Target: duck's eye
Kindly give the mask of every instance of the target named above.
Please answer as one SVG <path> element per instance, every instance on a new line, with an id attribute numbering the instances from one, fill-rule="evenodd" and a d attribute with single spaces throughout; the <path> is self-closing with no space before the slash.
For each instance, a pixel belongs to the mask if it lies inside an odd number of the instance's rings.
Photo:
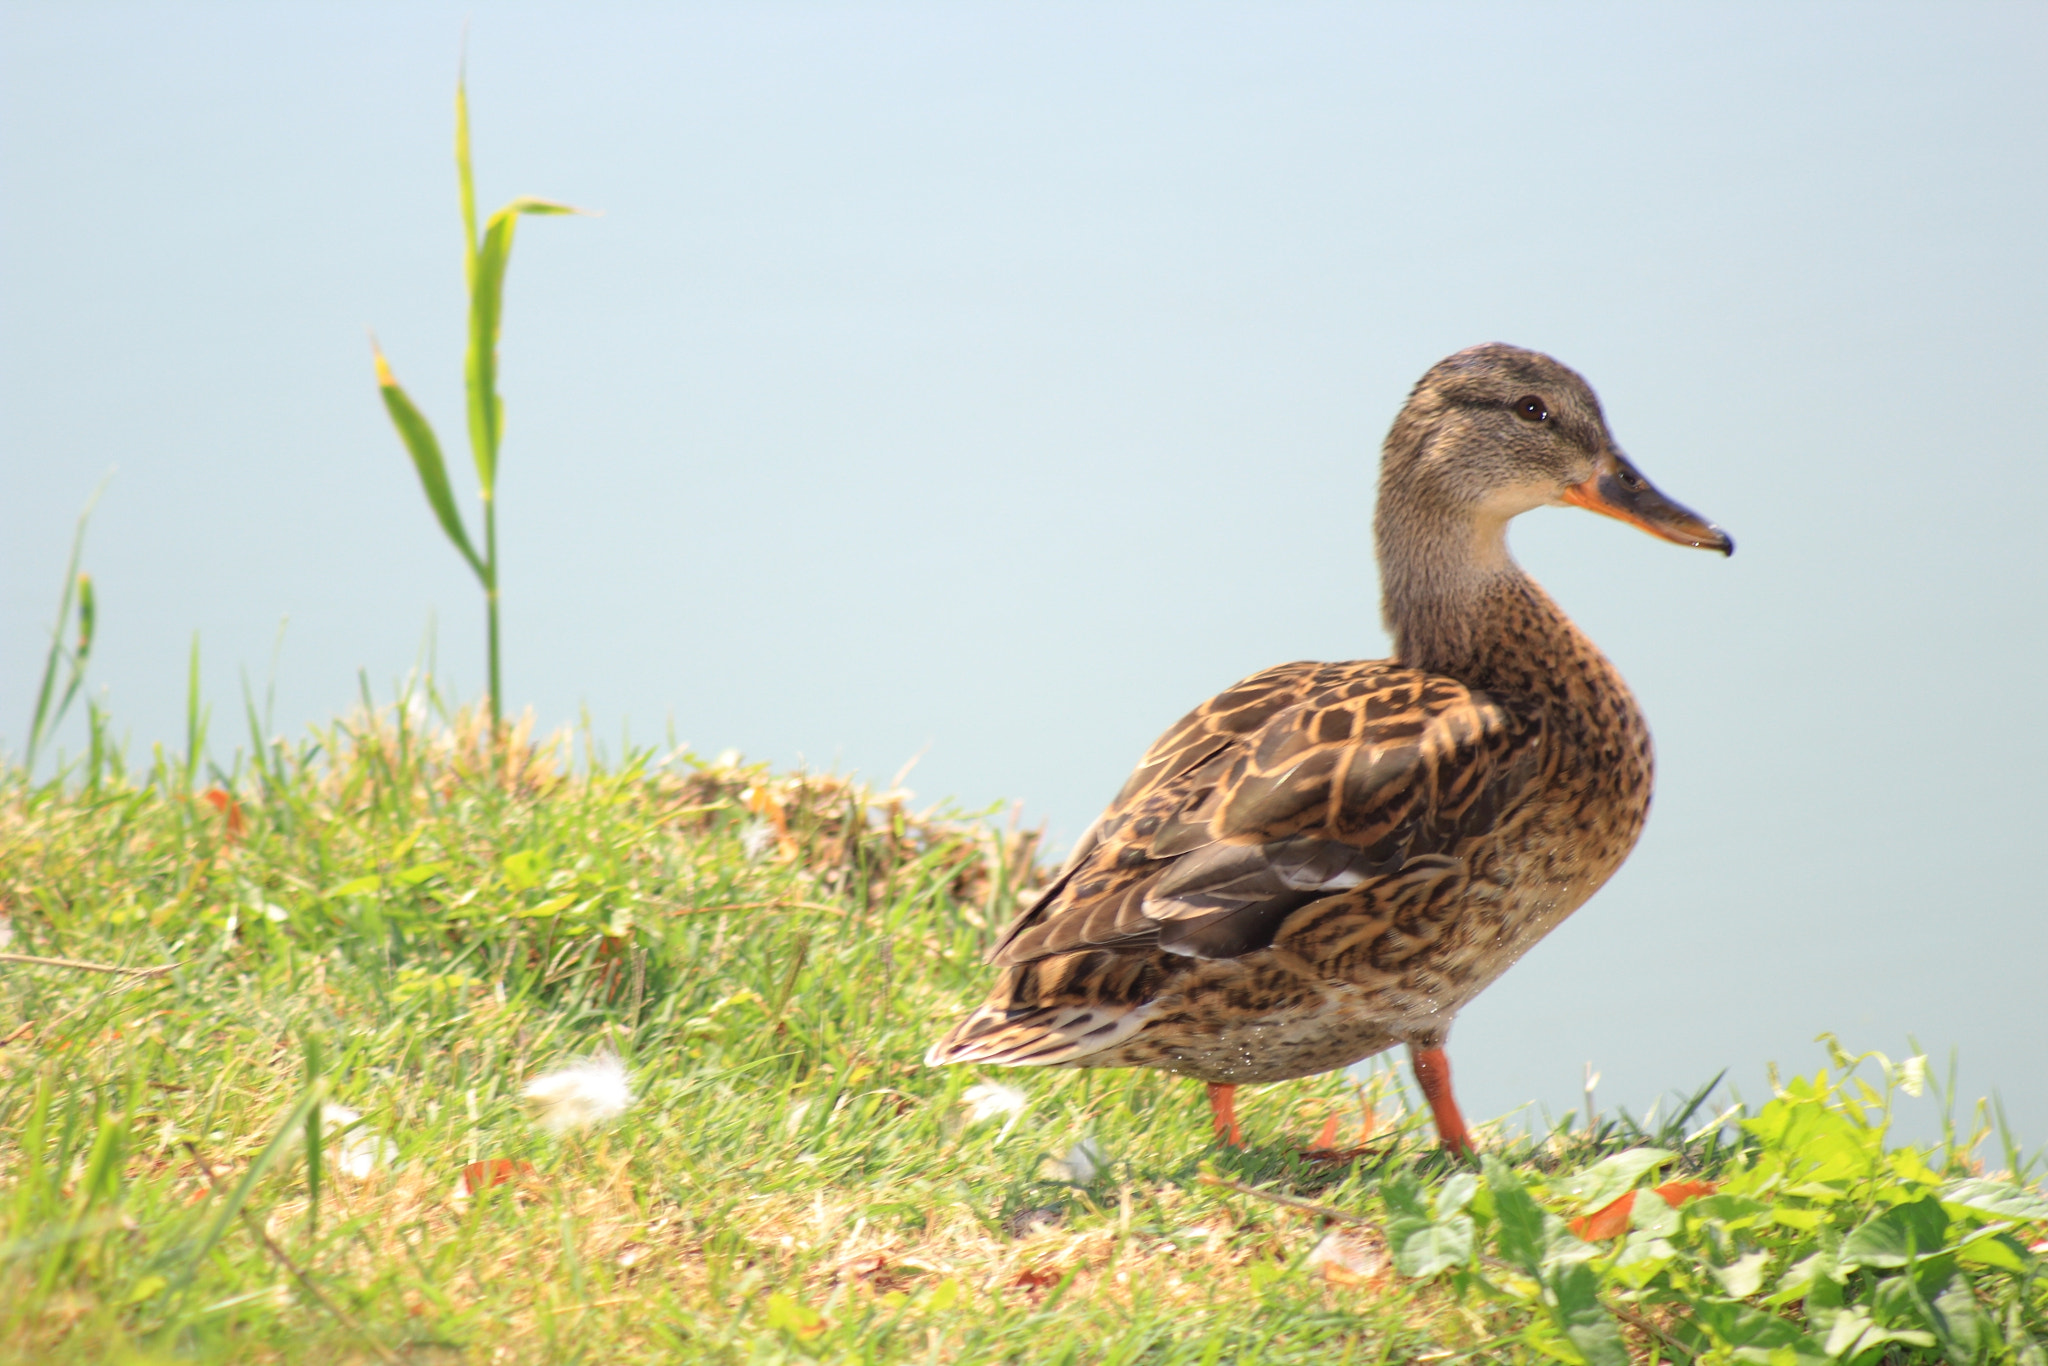
<path id="1" fill-rule="evenodd" d="M 1529 421 L 1541 423 L 1546 421 L 1550 415 L 1546 405 L 1540 397 L 1533 395 L 1528 395 L 1517 400 L 1513 406 L 1518 415 Z"/>

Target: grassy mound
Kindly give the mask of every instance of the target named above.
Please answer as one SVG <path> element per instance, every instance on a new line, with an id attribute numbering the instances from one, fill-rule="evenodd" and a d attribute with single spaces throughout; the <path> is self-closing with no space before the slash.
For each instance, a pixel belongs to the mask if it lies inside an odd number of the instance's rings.
<path id="1" fill-rule="evenodd" d="M 92 767 L 86 783 L 0 786 L 0 911 L 8 928 L 0 993 L 0 1351 L 41 1360 L 1097 1362 L 1572 1361 L 2044 1361 L 2048 1203 L 2019 1173 L 1985 1177 L 1969 1160 L 1981 1133 L 1923 1150 L 1886 1144 L 1891 1090 L 1921 1085 L 1920 1064 L 1842 1058 L 1749 1116 L 1706 1114 L 1698 1096 L 1650 1133 L 1624 1117 L 1535 1139 L 1494 1134 L 1481 1170 L 1446 1163 L 1390 1073 L 1314 1079 L 1246 1093 L 1247 1151 L 1215 1150 L 1195 1085 L 1147 1073 L 929 1071 L 921 1050 L 986 984 L 981 951 L 1040 876 L 1031 834 L 907 808 L 904 795 L 688 756 L 571 766 L 567 745 L 516 740 L 495 759 L 472 721 L 430 727 L 400 707 L 358 717 L 196 792 L 164 763 L 146 786 Z M 613 1056 L 633 1094 L 622 1116 L 581 1127 L 523 1095 L 539 1073 Z"/>

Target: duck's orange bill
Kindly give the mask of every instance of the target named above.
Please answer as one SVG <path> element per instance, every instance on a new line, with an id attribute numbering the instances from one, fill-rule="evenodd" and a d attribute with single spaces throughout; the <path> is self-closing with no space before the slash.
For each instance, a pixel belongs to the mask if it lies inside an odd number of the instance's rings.
<path id="1" fill-rule="evenodd" d="M 1734 542 L 1727 532 L 1663 495 L 1624 458 L 1615 452 L 1603 462 L 1603 467 L 1591 478 L 1566 490 L 1563 501 L 1621 520 L 1670 542 L 1732 555 Z"/>

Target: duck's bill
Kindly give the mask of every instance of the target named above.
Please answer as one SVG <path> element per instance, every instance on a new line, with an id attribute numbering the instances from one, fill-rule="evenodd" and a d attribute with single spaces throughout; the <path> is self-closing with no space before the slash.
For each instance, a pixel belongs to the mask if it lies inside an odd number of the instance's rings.
<path id="1" fill-rule="evenodd" d="M 1734 541 L 1727 532 L 1664 496 L 1625 459 L 1616 454 L 1593 477 L 1566 490 L 1565 502 L 1621 520 L 1672 543 L 1733 555 Z"/>

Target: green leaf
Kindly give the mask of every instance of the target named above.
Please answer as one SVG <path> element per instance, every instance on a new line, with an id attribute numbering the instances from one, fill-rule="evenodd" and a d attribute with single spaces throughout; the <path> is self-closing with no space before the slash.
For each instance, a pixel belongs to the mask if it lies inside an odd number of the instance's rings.
<path id="1" fill-rule="evenodd" d="M 123 1299 L 123 1304 L 130 1306 L 139 1304 L 152 1298 L 165 1289 L 168 1283 L 162 1275 L 150 1274 L 139 1278 Z"/>
<path id="2" fill-rule="evenodd" d="M 783 1329 L 802 1339 L 813 1338 L 822 1333 L 827 1325 L 821 1312 L 783 1293 L 777 1292 L 769 1295 L 765 1316 L 767 1325 L 771 1328 Z"/>
<path id="3" fill-rule="evenodd" d="M 324 893 L 325 898 L 332 899 L 361 895 L 380 890 L 382 886 L 382 879 L 377 875 L 371 874 L 358 877 L 338 885 Z"/>
<path id="4" fill-rule="evenodd" d="M 534 216 L 573 215 L 584 215 L 587 211 L 564 203 L 527 196 L 519 196 L 510 201 L 498 211 L 501 215 L 513 213 Z"/>
<path id="5" fill-rule="evenodd" d="M 1942 1190 L 1939 1198 L 1943 1202 L 2002 1217 L 2031 1221 L 2048 1219 L 2048 1196 L 2007 1182 L 1978 1178 L 1956 1182 Z"/>
<path id="6" fill-rule="evenodd" d="M 1472 1220 L 1465 1215 L 1456 1214 L 1443 1221 L 1403 1227 L 1397 1232 L 1390 1226 L 1389 1237 L 1395 1267 L 1402 1275 L 1417 1279 L 1427 1279 L 1445 1270 L 1468 1263 L 1473 1253 L 1475 1232 Z"/>
<path id="7" fill-rule="evenodd" d="M 1858 1266 L 1881 1267 L 1905 1266 L 1912 1255 L 1930 1253 L 1942 1248 L 1950 1222 L 1939 1201 L 1931 1197 L 1891 1208 L 1867 1220 L 1844 1239 L 1839 1260 L 1844 1271 Z"/>
<path id="8" fill-rule="evenodd" d="M 1784 1207 L 1773 1207 L 1770 1212 L 1771 1221 L 1780 1225 L 1797 1230 L 1808 1231 L 1818 1228 L 1828 1220 L 1825 1211 Z"/>
<path id="9" fill-rule="evenodd" d="M 513 891 L 523 891 L 537 885 L 542 879 L 541 855 L 535 850 L 518 850 L 501 860 L 501 868 L 506 883 Z"/>
<path id="10" fill-rule="evenodd" d="M 1789 1267 L 1782 1275 L 1767 1304 L 1778 1305 L 1806 1298 L 1817 1282 L 1832 1275 L 1834 1268 L 1833 1256 L 1824 1249 L 1813 1253 Z"/>
<path id="11" fill-rule="evenodd" d="M 1598 1299 L 1598 1277 L 1588 1264 L 1579 1262 L 1560 1267 L 1553 1273 L 1550 1283 L 1557 1302 L 1557 1313 L 1562 1331 L 1589 1366 L 1628 1366 L 1629 1356 L 1616 1322 Z"/>
<path id="12" fill-rule="evenodd" d="M 1655 1237 L 1672 1237 L 1679 1232 L 1683 1222 L 1681 1213 L 1653 1190 L 1644 1190 L 1637 1194 L 1630 1211 L 1630 1226 L 1633 1230 Z"/>
<path id="13" fill-rule="evenodd" d="M 501 210 L 489 219 L 477 249 L 471 287 L 468 343 L 465 360 L 465 380 L 471 449 L 483 498 L 494 498 L 496 461 L 502 426 L 502 404 L 496 390 L 497 346 L 501 322 L 504 282 L 518 216 Z"/>
<path id="14" fill-rule="evenodd" d="M 1616 1154 L 1551 1186 L 1554 1193 L 1581 1203 L 1588 1209 L 1598 1210 L 1633 1188 L 1646 1173 L 1673 1160 L 1677 1154 L 1662 1149 L 1636 1148 Z"/>
<path id="15" fill-rule="evenodd" d="M 1548 1242 L 1543 1212 L 1530 1195 L 1515 1172 L 1493 1154 L 1485 1154 L 1482 1160 L 1485 1177 L 1494 1201 L 1497 1227 L 1496 1244 L 1502 1259 L 1536 1276 Z"/>
<path id="16" fill-rule="evenodd" d="M 466 95 L 466 76 L 460 76 L 456 95 L 456 127 L 455 146 L 460 202 L 465 234 L 465 284 L 473 288 L 476 264 L 477 223 L 470 140 L 470 125 Z"/>
<path id="17" fill-rule="evenodd" d="M 1956 1252 L 1958 1259 L 1964 1262 L 1992 1267 L 2018 1274 L 2027 1274 L 2032 1268 L 2034 1260 L 2023 1243 L 2006 1233 L 1996 1233 L 1989 1236 L 1979 1236 L 1964 1244 Z"/>
<path id="18" fill-rule="evenodd" d="M 396 881 L 409 885 L 415 886 L 447 871 L 449 864 L 444 861 L 432 861 L 407 868 L 393 875 Z"/>
<path id="19" fill-rule="evenodd" d="M 1641 1289 L 1678 1255 L 1675 1246 L 1666 1239 L 1653 1233 L 1637 1232 L 1628 1236 L 1613 1264 L 1615 1275 L 1625 1285 Z"/>
<path id="20" fill-rule="evenodd" d="M 1722 1193 L 1701 1198 L 1688 1204 L 1687 1209 L 1692 1216 L 1698 1219 L 1719 1222 L 1732 1227 L 1742 1227 L 1754 1222 L 1758 1216 L 1769 1216 L 1773 1210 L 1770 1204 L 1737 1194 Z"/>
<path id="21" fill-rule="evenodd" d="M 397 382 L 383 354 L 372 347 L 380 391 L 392 421 L 412 459 L 429 505 L 447 536 L 480 580 L 489 583 L 485 568 L 468 537 L 452 494 L 441 449 L 430 425 Z"/>
<path id="22" fill-rule="evenodd" d="M 1836 1316 L 1823 1349 L 1828 1358 L 1847 1360 L 1853 1359 L 1887 1342 L 1900 1342 L 1915 1346 L 1932 1347 L 1936 1342 L 1933 1334 L 1917 1330 L 1888 1330 L 1876 1324 L 1867 1309 L 1861 1306 L 1850 1306 Z"/>
<path id="23" fill-rule="evenodd" d="M 503 423 L 503 400 L 497 391 L 497 347 L 501 327 L 504 284 L 518 218 L 527 214 L 539 216 L 581 213 L 577 208 L 551 201 L 522 197 L 512 201 L 490 216 L 477 249 L 471 287 L 469 343 L 465 366 L 471 446 L 484 498 L 492 498 Z"/>
<path id="24" fill-rule="evenodd" d="M 1995 1322 L 1984 1310 L 1965 1276 L 1951 1275 L 1939 1293 L 1933 1296 L 1927 1308 L 1931 1310 L 1933 1329 L 1953 1361 L 1977 1361 L 1986 1359 L 1990 1353 L 2003 1345 Z"/>
<path id="25" fill-rule="evenodd" d="M 1766 1361 L 1776 1359 L 1780 1351 L 1788 1348 L 1795 1362 L 1822 1361 L 1833 1354 L 1809 1337 L 1790 1321 L 1736 1302 L 1710 1299 L 1694 1301 L 1694 1320 L 1728 1347 L 1741 1360 Z"/>
<path id="26" fill-rule="evenodd" d="M 1470 1205 L 1479 1188 L 1478 1176 L 1469 1172 L 1458 1172 L 1447 1179 L 1437 1195 L 1435 1203 L 1437 1218 L 1441 1220 L 1460 1213 Z"/>
<path id="27" fill-rule="evenodd" d="M 1404 1170 L 1382 1186 L 1381 1195 L 1389 1210 L 1395 1216 L 1426 1222 L 1429 1218 L 1429 1211 L 1419 1182 L 1412 1172 Z"/>
<path id="28" fill-rule="evenodd" d="M 1713 1272 L 1727 1294 L 1734 1299 L 1746 1299 L 1756 1294 L 1761 1286 L 1765 1271 L 1771 1259 L 1769 1250 L 1757 1250 L 1744 1255 L 1725 1267 L 1716 1267 Z"/>

